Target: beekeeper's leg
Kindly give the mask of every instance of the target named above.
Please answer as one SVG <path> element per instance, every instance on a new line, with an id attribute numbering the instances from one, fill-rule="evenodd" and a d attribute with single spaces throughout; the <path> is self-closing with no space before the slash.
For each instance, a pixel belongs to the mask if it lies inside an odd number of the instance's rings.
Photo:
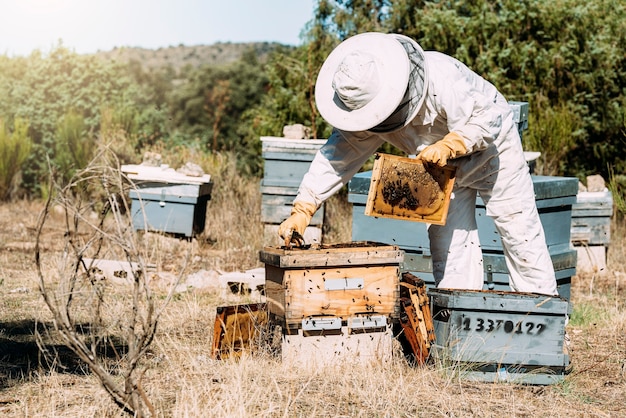
<path id="1" fill-rule="evenodd" d="M 430 225 L 428 229 L 430 241 L 433 265 L 433 272 L 436 286 L 440 288 L 467 289 L 479 290 L 483 288 L 484 276 L 482 255 L 475 216 L 476 191 L 468 188 L 455 188 L 450 204 L 446 225 Z"/>
<path id="2" fill-rule="evenodd" d="M 510 275 L 510 286 L 515 291 L 557 295 L 556 283 L 554 270 L 546 242 L 543 227 L 540 220 L 536 205 L 531 175 L 526 172 L 514 174 L 515 181 L 509 183 L 508 187 L 496 198 L 495 193 L 489 198 L 483 198 L 486 202 L 487 215 L 491 216 L 502 239 L 506 264 Z"/>

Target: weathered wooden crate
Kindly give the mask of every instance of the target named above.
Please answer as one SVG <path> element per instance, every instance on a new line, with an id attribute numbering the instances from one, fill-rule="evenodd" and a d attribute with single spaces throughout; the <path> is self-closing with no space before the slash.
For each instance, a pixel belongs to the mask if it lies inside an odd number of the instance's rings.
<path id="1" fill-rule="evenodd" d="M 553 265 L 557 282 L 557 289 L 559 296 L 565 299 L 570 299 L 571 293 L 571 281 L 577 270 L 577 251 L 573 248 L 561 249 L 557 252 L 552 251 L 550 255 L 552 260 Z M 503 253 L 483 253 L 483 263 L 485 275 L 483 290 L 507 291 L 511 290 L 509 283 L 510 277 Z M 435 287 L 435 281 L 432 272 L 432 262 L 430 254 L 426 254 L 410 251 L 405 251 L 403 263 L 401 265 L 401 272 L 409 272 L 417 276 L 424 281 L 429 289 Z"/>
<path id="2" fill-rule="evenodd" d="M 353 205 L 352 239 L 356 241 L 363 240 L 373 240 L 398 246 L 403 249 L 430 254 L 430 245 L 426 225 L 388 218 L 365 216 L 365 209 L 372 173 L 368 171 L 356 174 L 349 184 L 349 192 L 348 199 Z M 575 202 L 578 188 L 578 180 L 574 178 L 545 176 L 532 176 L 539 216 L 545 231 L 546 239 L 549 248 L 566 249 L 570 247 L 570 235 L 572 206 Z M 501 240 L 494 223 L 486 214 L 485 206 L 481 199 L 477 196 L 476 217 L 481 245 L 483 251 L 499 252 L 503 251 Z"/>
<path id="3" fill-rule="evenodd" d="M 435 165 L 425 165 L 422 161 L 417 159 L 385 154 L 376 154 L 364 214 L 370 216 L 429 223 L 434 224 L 445 224 L 452 190 L 454 183 L 455 169 L 448 167 L 439 167 Z"/>
<path id="4" fill-rule="evenodd" d="M 611 239 L 611 218 L 613 214 L 613 199 L 610 190 L 602 192 L 579 192 L 576 201 L 572 209 L 571 240 L 578 253 L 578 262 L 577 267 L 580 271 L 593 272 L 602 272 L 607 270 L 607 254 Z"/>
<path id="5" fill-rule="evenodd" d="M 133 225 L 135 230 L 154 231 L 183 235 L 189 238 L 204 231 L 206 220 L 207 203 L 210 199 L 213 184 L 209 175 L 198 177 L 187 176 L 171 170 L 165 170 L 158 167 L 147 167 L 135 165 L 126 165 L 121 167 L 135 186 L 129 192 Z"/>
<path id="6" fill-rule="evenodd" d="M 610 225 L 613 212 L 613 202 L 612 195 L 610 191 L 604 192 L 579 192 L 574 203 L 572 208 L 571 239 L 574 244 L 601 245 L 606 245 L 610 244 L 611 237 L 610 232 Z"/>
<path id="7" fill-rule="evenodd" d="M 302 326 L 297 329 L 288 329 L 284 335 L 281 346 L 282 362 L 290 366 L 307 369 L 325 367 L 334 367 L 342 365 L 367 365 L 387 363 L 392 359 L 393 347 L 393 337 L 392 325 L 387 315 L 357 315 L 345 318 L 326 317 L 304 320 Z"/>
<path id="8" fill-rule="evenodd" d="M 569 364 L 569 356 L 564 352 L 565 326 L 571 304 L 561 298 L 531 294 L 495 291 L 459 291 L 432 289 L 428 292 L 431 299 L 436 342 L 431 349 L 432 358 L 447 365 L 447 369 L 457 371 L 460 377 L 468 380 L 494 382 L 508 382 L 532 384 L 551 384 L 564 380 Z"/>
<path id="9" fill-rule="evenodd" d="M 218 306 L 216 310 L 216 316 L 213 331 L 212 349 L 211 358 L 220 360 L 232 357 L 239 358 L 245 353 L 251 353 L 260 346 L 262 342 L 263 332 L 267 332 L 268 317 L 266 304 L 262 303 L 253 304 L 222 306 Z"/>
<path id="10" fill-rule="evenodd" d="M 263 182 L 265 186 L 298 187 L 304 175 L 307 171 L 316 153 L 326 141 L 318 139 L 292 139 L 276 137 L 261 137 L 262 145 L 262 156 L 264 160 L 264 173 Z"/>
<path id="11" fill-rule="evenodd" d="M 314 318 L 335 317 L 344 319 L 357 315 L 376 315 L 397 316 L 399 311 L 399 267 L 404 253 L 398 247 L 378 244 L 373 242 L 354 242 L 345 244 L 323 245 L 301 249 L 266 248 L 260 252 L 260 260 L 265 264 L 266 282 L 265 289 L 269 312 L 288 328 L 301 328 L 303 320 Z"/>

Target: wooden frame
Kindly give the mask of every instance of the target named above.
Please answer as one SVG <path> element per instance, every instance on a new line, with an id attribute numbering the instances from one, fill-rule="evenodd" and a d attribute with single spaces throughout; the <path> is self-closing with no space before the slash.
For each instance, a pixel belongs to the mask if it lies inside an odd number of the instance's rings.
<path id="1" fill-rule="evenodd" d="M 412 221 L 422 222 L 439 225 L 444 225 L 447 217 L 456 170 L 452 167 L 441 167 L 431 164 L 424 164 L 421 160 L 385 154 L 376 154 L 365 212 L 367 216 L 381 217 Z M 403 199 L 398 202 L 391 202 L 386 197 L 385 189 L 397 184 L 398 188 L 402 187 L 413 192 L 412 196 L 424 189 L 405 173 L 428 174 L 436 181 L 441 191 L 440 195 L 432 199 L 415 199 L 407 204 L 407 199 Z M 401 173 L 399 178 L 390 179 L 390 172 L 396 174 Z M 424 200 L 429 200 L 429 204 L 425 205 Z"/>

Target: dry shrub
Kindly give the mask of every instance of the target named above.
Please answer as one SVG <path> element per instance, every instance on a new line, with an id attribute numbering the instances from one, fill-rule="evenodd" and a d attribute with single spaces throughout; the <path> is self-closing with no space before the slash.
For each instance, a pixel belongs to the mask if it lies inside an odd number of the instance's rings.
<path id="1" fill-rule="evenodd" d="M 159 317 L 173 294 L 169 293 L 160 303 L 155 300 L 148 270 L 151 251 L 150 239 L 142 240 L 133 229 L 130 211 L 124 200 L 117 197 L 125 194 L 128 184 L 121 174 L 119 164 L 111 150 L 103 149 L 85 169 L 76 173 L 65 186 L 54 186 L 38 222 L 35 258 L 41 295 L 53 318 L 54 328 L 66 346 L 80 359 L 99 380 L 114 402 L 123 410 L 138 417 L 155 415 L 154 409 L 142 386 L 142 379 L 146 369 L 142 362 L 153 341 Z M 63 252 L 50 254 L 40 245 L 55 206 L 64 220 Z M 103 263 L 115 261 L 119 276 L 108 277 Z M 96 201 L 85 190 L 101 189 L 105 197 L 103 202 Z M 126 292 L 119 292 L 110 283 L 115 280 L 128 285 Z M 41 351 L 46 352 L 45 344 L 40 340 Z M 183 271 L 185 263 L 181 260 Z"/>

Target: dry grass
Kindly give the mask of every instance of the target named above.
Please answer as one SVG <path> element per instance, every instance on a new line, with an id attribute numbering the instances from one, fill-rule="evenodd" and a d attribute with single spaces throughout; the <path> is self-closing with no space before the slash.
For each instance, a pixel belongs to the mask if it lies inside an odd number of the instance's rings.
<path id="1" fill-rule="evenodd" d="M 616 224 L 609 256 L 609 272 L 573 277 L 572 298 L 575 310 L 567 330 L 571 338 L 572 373 L 561 383 L 549 386 L 528 386 L 509 384 L 470 383 L 459 378 L 458 365 L 445 370 L 440 366 L 410 367 L 400 355 L 395 355 L 391 364 L 329 369 L 310 369 L 290 368 L 268 352 L 262 351 L 238 360 L 211 360 L 211 338 L 216 306 L 233 303 L 222 299 L 218 293 L 199 290 L 178 294 L 163 313 L 151 351 L 144 361 L 148 369 L 142 384 L 159 415 L 165 417 L 311 417 L 464 417 L 468 416 L 495 417 L 618 417 L 626 415 L 626 273 L 623 268 L 626 257 L 625 226 Z M 0 205 L 0 415 L 14 417 L 114 417 L 122 415 L 95 378 L 58 340 L 38 291 L 33 255 L 35 225 L 42 204 L 38 202 L 18 202 Z M 205 235 L 191 241 L 165 237 L 156 240 L 153 263 L 162 271 L 178 271 L 187 253 L 192 254 L 187 274 L 200 270 L 240 271 L 261 266 L 258 260 L 262 231 L 259 221 L 260 198 L 256 181 L 239 181 L 215 192 L 209 205 Z M 327 209 L 335 227 L 327 232 L 328 242 L 350 241 L 350 207 L 340 199 L 334 199 Z M 62 248 L 63 230 L 59 225 L 49 225 L 45 237 L 45 250 L 52 255 Z M 43 356 L 37 346 L 38 334 L 49 353 Z M 125 292 L 124 286 L 110 285 L 109 292 Z M 166 295 L 166 287 L 157 289 L 160 299 Z"/>

